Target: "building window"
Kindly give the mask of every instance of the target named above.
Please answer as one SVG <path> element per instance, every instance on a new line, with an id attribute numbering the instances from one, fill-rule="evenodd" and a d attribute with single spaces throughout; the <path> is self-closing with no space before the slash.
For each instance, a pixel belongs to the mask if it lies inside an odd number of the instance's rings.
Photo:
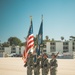
<path id="1" fill-rule="evenodd" d="M 74 41 L 73 44 L 74 45 L 75 45 Z"/>
<path id="2" fill-rule="evenodd" d="M 11 48 L 11 53 L 16 53 L 16 48 L 12 47 L 14 48 Z"/>
<path id="3" fill-rule="evenodd" d="M 70 51 L 67 50 L 63 50 L 63 53 L 68 52 Z"/>
<path id="4" fill-rule="evenodd" d="M 0 51 L 3 52 L 4 52 L 4 47 L 0 47 Z"/>
<path id="5" fill-rule="evenodd" d="M 43 50 L 43 52 L 46 52 L 46 50 Z"/>
<path id="6" fill-rule="evenodd" d="M 51 42 L 50 45 L 55 45 L 55 42 Z"/>
<path id="7" fill-rule="evenodd" d="M 4 50 L 4 47 L 2 47 L 2 50 Z"/>
<path id="8" fill-rule="evenodd" d="M 75 49 L 74 46 L 73 49 Z"/>
<path id="9" fill-rule="evenodd" d="M 46 45 L 43 45 L 44 48 L 46 48 Z"/>
<path id="10" fill-rule="evenodd" d="M 51 50 L 50 52 L 54 52 L 56 51 L 55 48 L 56 47 L 50 47 L 50 51 Z"/>
<path id="11" fill-rule="evenodd" d="M 49 44 L 52 45 L 52 43 Z"/>
<path id="12" fill-rule="evenodd" d="M 19 54 L 21 54 L 21 46 L 19 49 Z"/>
<path id="13" fill-rule="evenodd" d="M 63 52 L 69 52 L 68 46 L 64 46 L 63 48 Z"/>
<path id="14" fill-rule="evenodd" d="M 55 46 L 56 48 L 55 42 L 51 42 L 50 45 L 51 45 L 50 50 L 50 52 L 55 52 L 56 51 Z"/>
<path id="15" fill-rule="evenodd" d="M 74 46 L 74 41 L 73 44 Z"/>
<path id="16" fill-rule="evenodd" d="M 63 45 L 68 45 L 68 42 L 63 42 Z"/>
<path id="17" fill-rule="evenodd" d="M 75 51 L 75 47 L 73 45 L 73 51 Z"/>
<path id="18" fill-rule="evenodd" d="M 66 47 L 65 45 L 63 48 L 64 51 L 64 49 L 68 49 L 67 45 Z"/>

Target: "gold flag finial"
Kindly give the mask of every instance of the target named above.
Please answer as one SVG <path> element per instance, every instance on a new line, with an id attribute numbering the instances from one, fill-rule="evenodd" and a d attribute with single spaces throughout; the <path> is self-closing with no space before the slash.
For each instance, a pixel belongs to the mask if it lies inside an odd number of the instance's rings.
<path id="1" fill-rule="evenodd" d="M 31 21 L 32 20 L 32 16 L 30 16 Z"/>

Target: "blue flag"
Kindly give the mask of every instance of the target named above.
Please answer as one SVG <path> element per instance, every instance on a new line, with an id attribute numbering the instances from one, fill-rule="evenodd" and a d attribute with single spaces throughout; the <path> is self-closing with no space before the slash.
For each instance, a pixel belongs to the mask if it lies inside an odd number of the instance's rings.
<path id="1" fill-rule="evenodd" d="M 34 61 L 35 63 L 37 58 L 36 57 L 40 55 L 40 45 L 42 44 L 43 40 L 43 20 L 42 18 L 41 24 L 39 29 L 38 38 L 38 45 L 35 50 L 37 54 L 36 56 L 35 54 Z M 43 16 L 42 15 L 42 17 L 43 17 Z"/>
<path id="2" fill-rule="evenodd" d="M 43 40 L 43 19 L 42 19 L 39 31 L 38 36 L 38 47 L 37 45 L 35 52 L 36 50 L 37 55 L 35 55 L 34 60 L 35 63 L 36 61 L 36 57 L 40 55 L 40 45 L 42 44 Z"/>
<path id="3" fill-rule="evenodd" d="M 40 55 L 40 46 L 43 42 L 43 19 L 42 19 L 39 31 L 38 36 L 38 50 L 37 48 L 38 52 L 37 50 L 37 55 Z"/>
<path id="4" fill-rule="evenodd" d="M 38 45 L 42 44 L 43 40 L 43 20 L 42 20 L 39 31 L 38 36 Z"/>
<path id="5" fill-rule="evenodd" d="M 40 46 L 39 44 L 37 49 L 36 47 L 37 55 L 38 57 L 40 54 Z"/>
<path id="6" fill-rule="evenodd" d="M 38 47 L 38 45 L 35 50 L 36 54 L 37 53 L 34 57 L 34 62 L 36 62 L 37 58 L 37 56 L 41 55 L 40 54 L 40 52 L 38 51 L 40 51 Z"/>

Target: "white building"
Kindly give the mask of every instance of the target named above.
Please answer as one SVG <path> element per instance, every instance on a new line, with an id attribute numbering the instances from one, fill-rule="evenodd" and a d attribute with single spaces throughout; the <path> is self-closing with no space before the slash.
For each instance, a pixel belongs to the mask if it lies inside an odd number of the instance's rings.
<path id="1" fill-rule="evenodd" d="M 73 40 L 70 40 L 66 41 L 54 41 L 46 42 L 46 46 L 43 48 L 40 49 L 44 51 L 42 52 L 45 52 L 50 55 L 53 53 L 55 53 L 59 52 L 59 54 L 68 54 L 73 55 L 73 54 L 75 51 L 75 41 Z M 0 47 L 0 56 L 4 55 L 3 54 L 3 53 L 8 54 L 14 53 L 19 54 L 23 54 L 23 52 L 25 48 L 23 45 L 22 47 L 16 46 L 10 46 L 8 47 Z"/>
<path id="2" fill-rule="evenodd" d="M 72 55 L 75 50 L 75 41 L 74 40 L 70 40 L 68 41 L 55 41 L 47 42 L 46 45 L 46 53 L 50 55 L 53 53 L 55 53 L 59 52 L 59 54 L 68 54 Z"/>
<path id="3" fill-rule="evenodd" d="M 3 56 L 3 52 L 5 54 L 17 53 L 15 54 L 23 54 L 23 52 L 25 48 L 23 45 L 22 47 L 16 46 L 11 46 L 7 47 L 0 47 L 0 56 Z"/>

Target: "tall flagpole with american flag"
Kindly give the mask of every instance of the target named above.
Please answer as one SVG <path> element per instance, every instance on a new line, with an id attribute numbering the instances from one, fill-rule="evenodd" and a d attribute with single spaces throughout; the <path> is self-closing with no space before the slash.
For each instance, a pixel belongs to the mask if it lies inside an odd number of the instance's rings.
<path id="1" fill-rule="evenodd" d="M 26 40 L 26 45 L 25 49 L 23 53 L 23 57 L 24 63 L 26 63 L 28 54 L 28 52 L 33 52 L 34 44 L 34 40 L 33 29 L 32 16 L 30 16 L 30 21 L 31 19 L 30 24 L 30 26 Z"/>

